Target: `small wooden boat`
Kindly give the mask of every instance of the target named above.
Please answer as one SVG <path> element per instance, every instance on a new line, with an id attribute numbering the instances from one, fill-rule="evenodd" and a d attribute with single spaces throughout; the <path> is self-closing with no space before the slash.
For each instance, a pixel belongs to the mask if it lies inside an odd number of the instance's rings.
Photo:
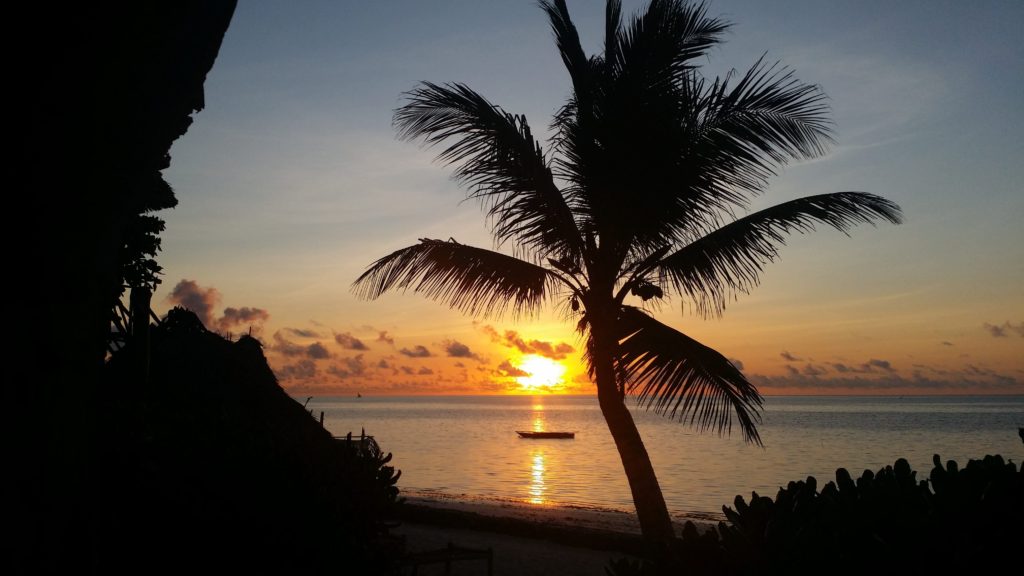
<path id="1" fill-rule="evenodd" d="M 539 439 L 573 439 L 576 434 L 573 432 L 558 432 L 536 431 L 516 431 L 520 438 Z"/>

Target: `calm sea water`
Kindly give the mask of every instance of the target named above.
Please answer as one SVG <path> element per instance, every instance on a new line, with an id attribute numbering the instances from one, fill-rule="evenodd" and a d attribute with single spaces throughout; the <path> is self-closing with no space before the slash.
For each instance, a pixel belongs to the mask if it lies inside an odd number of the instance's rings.
<path id="1" fill-rule="evenodd" d="M 737 493 L 748 497 L 752 491 L 773 497 L 780 485 L 812 475 L 823 485 L 842 466 L 857 476 L 866 469 L 876 470 L 905 457 L 923 480 L 928 477 L 934 453 L 963 465 L 987 454 L 998 454 L 1017 463 L 1024 461 L 1024 447 L 1016 429 L 1024 426 L 1024 396 L 993 397 L 767 397 L 760 429 L 765 448 L 743 444 L 738 432 L 731 437 L 697 433 L 686 426 L 637 408 L 633 410 L 669 507 L 673 514 L 720 513 L 723 504 L 731 505 Z M 399 487 L 410 492 L 439 492 L 461 497 L 508 500 L 541 505 L 555 504 L 632 510 L 632 500 L 618 456 L 594 396 L 480 396 L 450 397 L 313 398 L 307 406 L 317 415 L 324 410 L 326 427 L 336 435 L 363 429 L 394 455 L 393 464 L 403 471 Z M 517 437 L 515 430 L 576 431 L 575 440 L 528 440 Z"/>

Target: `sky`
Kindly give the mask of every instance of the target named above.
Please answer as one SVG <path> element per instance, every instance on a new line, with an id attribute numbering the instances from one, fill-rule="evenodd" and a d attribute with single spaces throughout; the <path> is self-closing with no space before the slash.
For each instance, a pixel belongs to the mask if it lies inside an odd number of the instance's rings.
<path id="1" fill-rule="evenodd" d="M 176 191 L 180 206 L 160 214 L 168 222 L 159 259 L 165 277 L 153 300 L 157 312 L 185 304 L 220 333 L 257 335 L 282 385 L 294 395 L 560 393 L 592 393 L 573 326 L 552 309 L 535 318 L 472 318 L 415 294 L 390 293 L 374 301 L 359 300 L 349 286 L 375 259 L 428 237 L 492 248 L 482 211 L 426 148 L 396 138 L 391 114 L 417 82 L 464 82 L 509 112 L 526 114 L 536 137 L 546 139 L 548 121 L 569 93 L 569 83 L 544 15 L 533 0 L 241 2 L 205 86 L 205 106 L 186 135 L 174 144 L 165 177 Z M 656 317 L 731 358 L 763 394 L 909 394 L 1024 393 L 1024 49 L 1018 35 L 1024 27 L 1024 3 L 1018 1 L 799 1 L 713 0 L 707 10 L 734 23 L 724 42 L 700 62 L 707 78 L 749 68 L 762 54 L 791 68 L 802 82 L 820 85 L 829 98 L 837 143 L 820 159 L 787 165 L 752 206 L 754 210 L 801 196 L 848 190 L 873 192 L 899 203 L 906 215 L 903 225 L 858 226 L 847 236 L 828 228 L 790 238 L 752 292 L 728 303 L 722 318 L 703 319 L 678 298 L 663 304 Z M 588 54 L 602 46 L 603 3 L 592 0 L 567 2 Z M 625 0 L 625 11 L 632 14 L 646 4 Z"/>

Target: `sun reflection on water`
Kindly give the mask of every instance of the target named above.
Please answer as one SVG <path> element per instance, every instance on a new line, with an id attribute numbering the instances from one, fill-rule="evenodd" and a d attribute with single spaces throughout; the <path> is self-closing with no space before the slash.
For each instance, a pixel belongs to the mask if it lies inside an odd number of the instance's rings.
<path id="1" fill-rule="evenodd" d="M 533 447 L 530 451 L 530 483 L 528 489 L 529 503 L 539 505 L 547 503 L 546 493 L 547 487 L 545 482 L 546 464 L 546 455 L 543 447 Z M 542 398 L 534 397 L 531 407 L 532 427 L 533 431 L 546 431 L 546 417 Z"/>
<path id="2" fill-rule="evenodd" d="M 529 489 L 529 502 L 533 504 L 542 504 L 546 503 L 545 466 L 545 455 L 543 449 L 536 448 L 532 450 L 530 454 L 531 460 L 531 479 Z"/>
<path id="3" fill-rule="evenodd" d="M 532 427 L 534 432 L 544 431 L 546 421 L 543 404 L 540 403 L 539 399 L 535 399 L 531 409 L 533 410 L 532 417 Z"/>

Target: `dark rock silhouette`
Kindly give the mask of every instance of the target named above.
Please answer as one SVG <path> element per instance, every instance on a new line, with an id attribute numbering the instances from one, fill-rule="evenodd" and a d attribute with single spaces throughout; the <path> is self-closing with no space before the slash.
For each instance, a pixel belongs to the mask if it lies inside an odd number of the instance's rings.
<path id="1" fill-rule="evenodd" d="M 10 244 L 14 265 L 9 277 L 25 283 L 23 303 L 7 307 L 7 320 L 18 332 L 7 389 L 19 439 L 11 467 L 17 474 L 10 524 L 18 527 L 11 548 L 17 551 L 13 562 L 54 573 L 91 571 L 101 538 L 95 525 L 103 509 L 93 496 L 97 488 L 112 480 L 97 462 L 98 393 L 113 306 L 126 282 L 151 283 L 155 235 L 161 224 L 145 213 L 175 204 L 174 196 L 159 172 L 168 165 L 170 144 L 190 126 L 192 113 L 203 108 L 203 83 L 214 62 L 235 7 L 235 0 L 177 0 L 134 3 L 22 3 L 8 12 L 9 21 L 17 25 L 20 48 L 11 51 L 13 63 L 7 84 L 14 99 L 7 117 L 25 132 L 12 138 L 19 153 L 16 172 L 22 179 L 9 187 L 16 201 L 10 212 L 19 230 Z"/>
<path id="2" fill-rule="evenodd" d="M 95 491 L 102 514 L 96 526 L 103 543 L 96 550 L 96 569 L 104 573 L 154 569 L 192 573 L 201 565 L 204 572 L 249 573 L 380 573 L 398 556 L 390 548 L 384 521 L 395 517 L 397 473 L 386 463 L 391 457 L 361 450 L 357 441 L 335 440 L 304 408 L 281 389 L 266 362 L 260 342 L 246 335 L 234 343 L 206 330 L 193 312 L 175 308 L 152 334 L 152 392 L 146 399 L 137 392 L 131 344 L 108 362 L 108 385 L 102 392 L 98 463 L 105 471 L 105 483 Z"/>

